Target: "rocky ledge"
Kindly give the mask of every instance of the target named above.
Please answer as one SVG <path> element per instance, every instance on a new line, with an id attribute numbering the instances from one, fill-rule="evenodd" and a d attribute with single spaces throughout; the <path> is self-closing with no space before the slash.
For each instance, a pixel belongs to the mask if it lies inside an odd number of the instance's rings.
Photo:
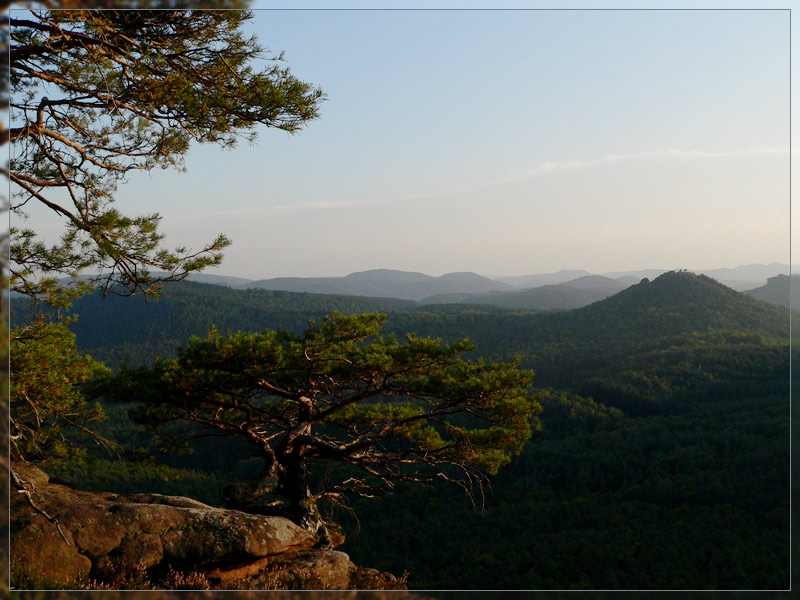
<path id="1" fill-rule="evenodd" d="M 216 508 L 188 498 L 153 494 L 123 495 L 80 491 L 51 482 L 44 472 L 30 465 L 15 465 L 15 471 L 31 485 L 32 497 L 37 506 L 58 522 L 58 526 L 34 509 L 21 493 L 12 492 L 11 504 L 12 524 L 12 569 L 25 571 L 53 584 L 69 585 L 82 579 L 113 583 L 121 574 L 146 573 L 150 575 L 169 572 L 200 573 L 213 585 L 225 586 L 234 581 L 254 583 L 269 577 L 271 582 L 309 580 L 316 589 L 348 589 L 355 566 L 343 552 L 313 548 L 317 541 L 309 532 L 284 517 L 255 515 L 229 509 Z"/>

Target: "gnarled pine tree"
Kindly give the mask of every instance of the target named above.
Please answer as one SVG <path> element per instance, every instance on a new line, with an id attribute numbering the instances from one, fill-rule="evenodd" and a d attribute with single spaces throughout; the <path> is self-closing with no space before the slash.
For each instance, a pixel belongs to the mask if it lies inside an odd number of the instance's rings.
<path id="1" fill-rule="evenodd" d="M 338 499 L 348 492 L 365 495 L 400 481 L 425 482 L 441 479 L 455 482 L 469 492 L 519 451 L 535 426 L 540 407 L 528 390 L 534 373 L 517 369 L 517 365 L 466 361 L 459 356 L 473 348 L 466 339 L 453 344 L 409 335 L 402 343 L 393 337 L 378 337 L 386 316 L 377 314 L 351 316 L 333 315 L 299 335 L 272 331 L 254 334 L 240 333 L 222 336 L 213 331 L 206 339 L 193 338 L 174 360 L 160 360 L 155 366 L 125 371 L 107 382 L 105 393 L 118 399 L 139 402 L 134 418 L 158 428 L 175 421 L 199 424 L 194 435 L 237 436 L 247 441 L 263 460 L 262 491 L 270 492 L 277 510 L 293 518 L 327 541 L 327 526 L 318 509 L 320 499 Z M 328 471 L 326 477 L 318 477 L 330 462 L 350 467 Z"/>

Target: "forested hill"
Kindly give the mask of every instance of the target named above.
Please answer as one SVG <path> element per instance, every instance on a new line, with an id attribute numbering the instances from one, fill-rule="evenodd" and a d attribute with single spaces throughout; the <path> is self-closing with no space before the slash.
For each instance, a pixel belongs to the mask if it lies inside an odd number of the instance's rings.
<path id="1" fill-rule="evenodd" d="M 796 275 L 789 276 L 785 275 L 778 275 L 769 279 L 766 284 L 758 288 L 745 291 L 745 294 L 759 300 L 781 306 L 788 307 L 791 299 L 792 309 L 796 309 L 800 308 L 800 276 Z"/>
<path id="2" fill-rule="evenodd" d="M 652 281 L 645 280 L 605 300 L 576 310 L 544 313 L 476 305 L 420 305 L 412 301 L 387 298 L 369 298 L 262 290 L 236 290 L 221 286 L 182 282 L 165 285 L 161 299 L 146 303 L 140 298 L 129 298 L 90 296 L 77 301 L 71 310 L 80 317 L 71 325 L 81 349 L 117 368 L 124 362 L 132 365 L 150 362 L 158 355 L 169 356 L 192 335 L 205 335 L 213 324 L 222 332 L 239 330 L 258 331 L 267 328 L 302 330 L 312 318 L 317 320 L 334 310 L 345 313 L 379 311 L 391 314 L 386 328 L 401 335 L 410 332 L 452 340 L 470 336 L 481 355 L 507 361 L 520 354 L 524 365 L 537 369 L 537 384 L 563 386 L 567 378 L 580 379 L 608 366 L 610 361 L 630 361 L 630 354 L 645 348 L 664 348 L 687 336 L 725 336 L 737 341 L 788 337 L 788 311 L 745 296 L 705 276 L 682 272 L 669 272 Z M 581 377 L 571 375 L 579 361 Z"/>
<path id="3" fill-rule="evenodd" d="M 274 329 L 302 330 L 310 319 L 320 320 L 333 311 L 349 314 L 406 310 L 417 306 L 413 301 L 389 298 L 368 298 L 353 296 L 338 296 L 253 289 L 237 290 L 222 286 L 183 281 L 164 284 L 160 298 L 146 302 L 140 296 L 127 298 L 111 295 L 104 298 L 98 293 L 80 298 L 67 313 L 77 315 L 79 319 L 69 326 L 76 334 L 79 348 L 113 367 L 150 363 L 157 356 L 170 356 L 193 335 L 205 336 L 213 324 L 221 332 L 242 330 L 255 331 Z M 24 316 L 25 300 L 12 303 L 12 318 Z"/>
<path id="4" fill-rule="evenodd" d="M 759 301 L 731 289 L 708 277 L 687 272 L 667 272 L 651 282 L 646 279 L 602 301 L 571 311 L 532 313 L 520 311 L 490 311 L 481 307 L 468 307 L 461 305 L 424 306 L 394 319 L 399 329 L 414 330 L 416 321 L 425 330 L 433 326 L 445 337 L 459 334 L 463 324 L 485 325 L 491 323 L 498 325 L 505 345 L 511 339 L 526 339 L 540 343 L 580 342 L 612 336 L 616 341 L 622 339 L 643 341 L 695 332 L 718 330 L 746 333 L 775 338 L 788 338 L 788 313 L 786 309 Z"/>
<path id="5" fill-rule="evenodd" d="M 697 275 L 684 271 L 672 271 L 662 275 L 652 281 L 645 280 L 603 301 L 577 311 L 572 315 L 580 326 L 612 330 L 618 334 L 630 327 L 642 334 L 648 332 L 652 335 L 665 335 L 683 332 L 718 329 L 757 333 L 764 336 L 788 337 L 788 311 L 753 299 L 728 287 L 705 275 Z"/>
<path id="6" fill-rule="evenodd" d="M 415 331 L 453 339 L 469 332 L 481 350 L 496 346 L 534 351 L 534 346 L 557 344 L 577 344 L 603 342 L 608 344 L 647 343 L 691 333 L 722 331 L 774 338 L 788 338 L 788 310 L 750 298 L 707 277 L 685 272 L 668 272 L 653 281 L 645 280 L 613 296 L 585 307 L 569 311 L 536 313 L 521 311 L 500 311 L 477 306 L 453 305 L 429 305 L 394 317 L 389 324 L 398 331 Z M 519 344 L 532 344 L 527 349 Z"/>
<path id="7" fill-rule="evenodd" d="M 483 356 L 504 361 L 519 355 L 523 366 L 536 370 L 535 385 L 572 390 L 635 413 L 657 409 L 653 404 L 670 405 L 679 397 L 702 392 L 717 395 L 737 386 L 743 391 L 767 385 L 777 391 L 786 385 L 788 370 L 788 310 L 749 298 L 707 277 L 684 272 L 669 272 L 652 281 L 645 280 L 603 301 L 576 310 L 553 313 L 489 312 L 457 305 L 430 306 L 393 316 L 388 325 L 397 333 L 410 331 L 451 340 L 469 335 Z"/>

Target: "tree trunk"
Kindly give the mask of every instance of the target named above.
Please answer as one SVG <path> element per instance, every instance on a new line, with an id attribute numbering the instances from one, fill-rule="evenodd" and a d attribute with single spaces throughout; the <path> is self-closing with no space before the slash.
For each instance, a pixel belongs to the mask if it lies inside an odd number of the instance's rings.
<path id="1" fill-rule="evenodd" d="M 312 533 L 318 540 L 316 546 L 324 548 L 334 547 L 330 529 L 328 524 L 321 515 L 317 505 L 317 498 L 312 494 L 308 484 L 308 476 L 305 461 L 299 450 L 296 449 L 287 454 L 277 455 L 278 468 L 278 487 L 276 491 L 286 498 L 289 503 L 287 516 L 298 524 Z"/>
<path id="2" fill-rule="evenodd" d="M 311 433 L 311 418 L 313 403 L 309 398 L 303 396 L 298 399 L 298 422 L 286 435 L 272 452 L 277 466 L 278 485 L 276 491 L 287 499 L 289 504 L 287 516 L 312 533 L 317 539 L 316 547 L 331 548 L 333 544 L 330 528 L 320 514 L 317 504 L 317 497 L 310 491 L 304 453 L 305 447 L 299 438 Z"/>

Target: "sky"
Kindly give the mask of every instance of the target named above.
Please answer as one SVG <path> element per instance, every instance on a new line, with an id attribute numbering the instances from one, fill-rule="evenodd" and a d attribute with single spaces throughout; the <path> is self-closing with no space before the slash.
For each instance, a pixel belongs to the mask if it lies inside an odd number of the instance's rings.
<path id="1" fill-rule="evenodd" d="M 186 158 L 186 172 L 160 171 L 134 177 L 118 191 L 118 208 L 131 213 L 160 212 L 168 245 L 198 247 L 222 232 L 234 239 L 222 266 L 210 272 L 256 279 L 285 276 L 338 276 L 373 268 L 402 269 L 436 275 L 462 270 L 499 277 L 580 268 L 596 273 L 649 268 L 708 268 L 790 261 L 790 76 L 788 10 L 470 10 L 476 2 L 461 2 L 462 10 L 256 10 L 249 27 L 265 47 L 284 54 L 293 75 L 322 87 L 326 95 L 320 117 L 295 136 L 263 128 L 256 144 L 225 152 L 214 146 L 195 147 Z M 562 6 L 613 7 L 613 3 L 571 3 Z M 254 8 L 276 6 L 262 0 Z"/>

